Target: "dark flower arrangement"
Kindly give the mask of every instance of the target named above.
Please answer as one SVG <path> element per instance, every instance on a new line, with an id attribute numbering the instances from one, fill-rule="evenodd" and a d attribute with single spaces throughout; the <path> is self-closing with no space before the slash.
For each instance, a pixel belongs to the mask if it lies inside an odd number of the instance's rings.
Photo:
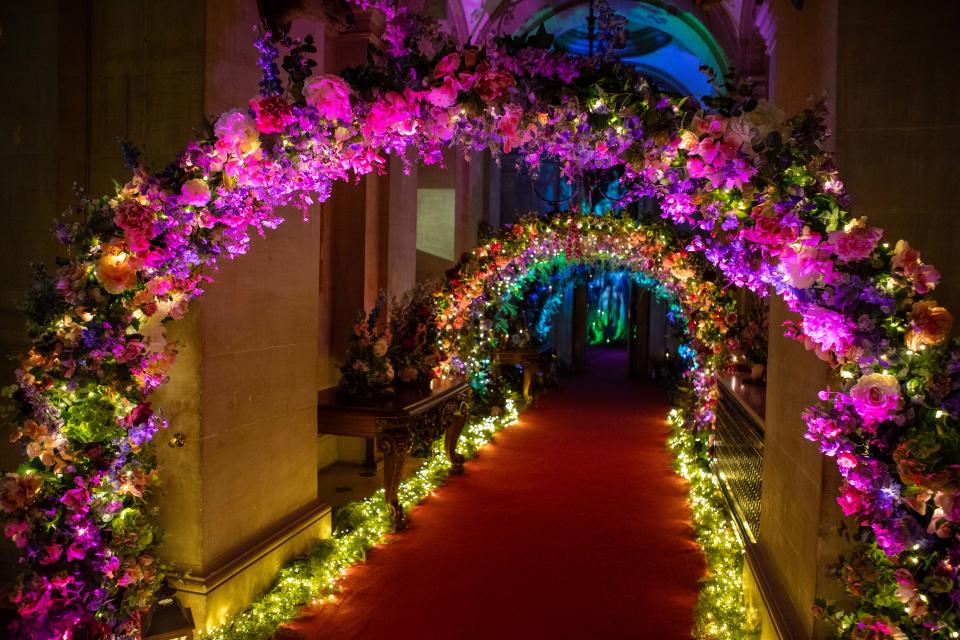
<path id="1" fill-rule="evenodd" d="M 386 297 L 384 292 L 380 290 L 373 308 L 368 314 L 363 311 L 359 311 L 350 336 L 348 354 L 346 362 L 340 369 L 342 375 L 338 388 L 338 395 L 349 401 L 370 402 L 382 399 L 392 394 L 395 377 L 395 370 L 390 358 L 391 344 L 390 330 L 384 321 Z"/>

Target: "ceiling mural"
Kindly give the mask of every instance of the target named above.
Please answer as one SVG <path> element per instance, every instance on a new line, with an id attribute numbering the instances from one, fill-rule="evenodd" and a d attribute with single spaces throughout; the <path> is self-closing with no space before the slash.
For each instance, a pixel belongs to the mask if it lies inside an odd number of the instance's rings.
<path id="1" fill-rule="evenodd" d="M 628 39 L 625 49 L 618 50 L 618 57 L 660 83 L 663 89 L 700 96 L 711 94 L 713 90 L 708 78 L 701 68 L 706 66 L 719 76 L 729 70 L 728 57 L 721 45 L 701 19 L 703 15 L 691 3 L 636 0 L 615 0 L 609 3 L 627 21 Z M 491 34 L 535 31 L 542 25 L 569 52 L 578 55 L 587 55 L 589 48 L 588 24 L 589 2 L 578 0 L 557 3 L 540 0 L 461 0 L 460 5 L 471 41 L 479 41 Z M 714 9 L 714 21 L 732 22 L 727 12 Z"/>

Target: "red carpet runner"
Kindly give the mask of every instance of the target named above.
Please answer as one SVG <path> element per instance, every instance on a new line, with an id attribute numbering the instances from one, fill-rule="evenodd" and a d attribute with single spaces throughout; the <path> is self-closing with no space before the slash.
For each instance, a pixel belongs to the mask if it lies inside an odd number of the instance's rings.
<path id="1" fill-rule="evenodd" d="M 669 407 L 660 388 L 628 380 L 624 352 L 603 349 L 591 353 L 588 375 L 561 378 L 561 389 L 547 395 L 466 466 L 466 476 L 452 478 L 411 512 L 408 531 L 391 537 L 390 543 L 372 550 L 366 563 L 349 569 L 336 602 L 307 609 L 301 619 L 287 627 L 291 635 L 330 640 L 361 639 L 603 639 L 681 640 L 689 638 L 699 578 L 706 569 L 701 554 L 692 537 L 684 483 L 673 473 L 665 443 Z"/>

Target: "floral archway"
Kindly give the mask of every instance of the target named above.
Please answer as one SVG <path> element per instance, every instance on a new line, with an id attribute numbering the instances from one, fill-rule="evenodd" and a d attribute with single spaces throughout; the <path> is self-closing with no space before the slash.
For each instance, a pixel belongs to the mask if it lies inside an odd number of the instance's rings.
<path id="1" fill-rule="evenodd" d="M 250 231 L 264 232 L 280 223 L 277 206 L 327 200 L 332 183 L 383 170 L 387 153 L 415 151 L 424 163 L 437 163 L 445 146 L 516 151 L 533 171 L 542 157 L 558 158 L 567 176 L 621 167 L 621 205 L 645 196 L 658 199 L 665 219 L 693 233 L 684 251 L 701 253 L 730 284 L 780 296 L 799 317 L 788 331 L 837 369 L 838 380 L 805 415 L 809 438 L 836 461 L 844 478 L 839 506 L 860 525 L 860 543 L 841 569 L 857 601 L 854 610 L 824 612 L 844 633 L 943 639 L 959 633 L 960 511 L 960 347 L 948 339 L 953 317 L 930 296 L 939 276 L 906 241 L 884 242 L 883 231 L 854 216 L 831 159 L 818 144 L 824 133 L 818 108 L 787 119 L 776 108 L 734 88 L 706 104 L 656 91 L 644 78 L 609 55 L 581 59 L 554 50 L 544 32 L 460 48 L 427 19 L 390 0 L 359 0 L 360 7 L 381 9 L 387 17 L 386 46 L 368 65 L 337 76 L 314 76 L 310 41 L 260 39 L 262 91 L 248 106 L 221 114 L 208 137 L 192 142 L 171 167 L 154 175 L 137 165 L 130 181 L 110 196 L 84 199 L 58 226 L 57 235 L 69 251 L 54 273 L 39 273 L 28 312 L 34 347 L 20 362 L 14 391 L 25 460 L 0 486 L 5 533 L 21 549 L 25 570 L 15 597 L 26 637 L 70 637 L 84 630 L 132 638 L 161 578 L 153 554 L 159 534 L 149 516 L 150 487 L 157 475 L 148 443 L 166 422 L 151 406 L 148 395 L 164 382 L 176 352 L 164 331 L 201 292 L 201 268 L 246 252 Z M 864 563 L 873 569 L 869 582 L 857 577 Z"/>

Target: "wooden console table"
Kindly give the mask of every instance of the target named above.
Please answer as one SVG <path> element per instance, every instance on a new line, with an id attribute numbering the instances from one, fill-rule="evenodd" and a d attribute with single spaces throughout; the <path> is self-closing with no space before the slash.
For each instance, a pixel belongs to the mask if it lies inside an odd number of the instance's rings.
<path id="1" fill-rule="evenodd" d="M 550 349 L 546 348 L 538 349 L 520 349 L 496 351 L 492 357 L 492 364 L 499 367 L 508 366 L 520 366 L 523 373 L 522 391 L 524 400 L 528 405 L 532 400 L 532 395 L 530 391 L 535 372 L 538 376 L 545 375 L 549 362 L 554 357 Z"/>
<path id="2" fill-rule="evenodd" d="M 463 472 L 464 457 L 456 451 L 457 442 L 467 420 L 469 386 L 465 381 L 458 380 L 441 384 L 427 394 L 411 390 L 401 390 L 390 399 L 367 405 L 349 403 L 337 398 L 336 387 L 318 392 L 318 433 L 359 437 L 373 440 L 377 450 L 383 453 L 383 483 L 388 511 L 394 531 L 402 530 L 405 526 L 403 510 L 397 494 L 405 461 L 414 443 L 428 444 L 445 432 L 444 449 L 453 466 L 451 473 L 458 474 Z"/>

